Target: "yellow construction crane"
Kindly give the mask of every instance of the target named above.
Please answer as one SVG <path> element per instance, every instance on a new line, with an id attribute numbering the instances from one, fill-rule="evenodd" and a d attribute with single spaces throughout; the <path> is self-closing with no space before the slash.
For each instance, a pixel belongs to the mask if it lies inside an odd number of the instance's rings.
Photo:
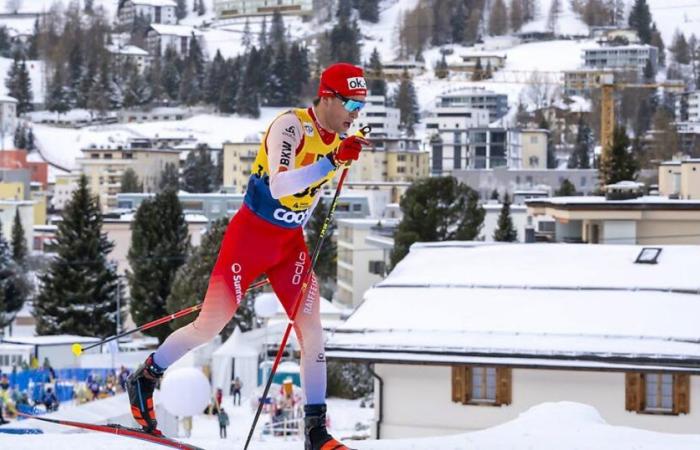
<path id="1" fill-rule="evenodd" d="M 674 81 L 658 83 L 639 83 L 615 82 L 614 74 L 602 74 L 596 78 L 601 91 L 601 127 L 600 131 L 602 152 L 606 152 L 608 148 L 612 145 L 613 135 L 615 124 L 614 92 L 618 89 L 633 88 L 666 88 L 673 92 L 678 92 L 682 93 L 685 89 L 684 83 L 680 81 Z"/>

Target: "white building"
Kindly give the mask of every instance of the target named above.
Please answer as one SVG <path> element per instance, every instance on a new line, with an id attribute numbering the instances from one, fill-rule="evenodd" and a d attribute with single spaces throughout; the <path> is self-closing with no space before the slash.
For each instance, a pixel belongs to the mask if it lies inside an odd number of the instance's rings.
<path id="1" fill-rule="evenodd" d="M 137 67 L 139 73 L 143 73 L 150 63 L 152 58 L 147 51 L 136 46 L 132 45 L 119 45 L 114 44 L 106 46 L 106 47 L 113 59 L 120 65 L 122 65 L 127 62 L 132 64 Z"/>
<path id="2" fill-rule="evenodd" d="M 584 49 L 583 54 L 584 63 L 586 67 L 607 68 L 635 68 L 642 71 L 646 66 L 649 61 L 655 73 L 658 66 L 658 48 L 650 45 L 626 45 L 622 46 L 603 47 Z"/>
<path id="3" fill-rule="evenodd" d="M 13 97 L 7 96 L 0 96 L 0 133 L 3 137 L 8 136 L 14 132 L 17 126 L 17 112 L 16 114 L 18 100 Z"/>
<path id="4" fill-rule="evenodd" d="M 132 24 L 137 17 L 141 16 L 147 19 L 150 24 L 177 24 L 176 9 L 176 2 L 172 0 L 124 0 L 119 2 L 118 13 L 118 21 L 121 26 L 127 26 Z"/>
<path id="5" fill-rule="evenodd" d="M 154 57 L 163 55 L 168 47 L 173 47 L 179 55 L 184 56 L 188 54 L 192 39 L 202 39 L 202 33 L 193 27 L 180 25 L 174 25 L 152 24 L 147 34 L 147 41 L 149 54 Z"/>
<path id="6" fill-rule="evenodd" d="M 685 92 L 676 96 L 676 117 L 681 122 L 685 122 L 700 123 L 700 90 L 695 90 L 697 91 Z"/>
<path id="7" fill-rule="evenodd" d="M 369 288 L 383 279 L 389 263 L 389 259 L 393 245 L 393 231 L 399 223 L 397 219 L 338 219 L 337 224 L 337 295 L 334 300 L 345 307 L 354 308 L 360 304 L 365 293 Z"/>
<path id="8" fill-rule="evenodd" d="M 368 125 L 372 127 L 372 138 L 377 137 L 395 137 L 399 135 L 400 112 L 399 108 L 388 107 L 384 96 L 369 95 L 366 99 L 367 104 L 360 112 L 356 121 L 358 129 Z"/>
<path id="9" fill-rule="evenodd" d="M 466 88 L 444 93 L 438 96 L 436 106 L 441 107 L 455 107 L 483 109 L 489 111 L 489 121 L 494 122 L 508 113 L 508 95 L 502 94 L 480 88 Z"/>
<path id="10" fill-rule="evenodd" d="M 329 339 L 326 348 L 328 358 L 375 364 L 375 434 L 385 438 L 432 436 L 487 428 L 512 420 L 533 406 L 545 402 L 573 401 L 593 405 L 608 424 L 675 433 L 696 433 L 700 410 L 700 328 L 696 325 L 700 307 L 700 283 L 695 266 L 700 259 L 700 246 L 660 246 L 658 256 L 641 246 L 600 246 L 553 244 L 483 244 L 468 242 L 444 242 L 415 245 L 386 279 L 367 292 L 361 305 Z"/>
<path id="11" fill-rule="evenodd" d="M 424 120 L 426 129 L 426 140 L 428 140 L 431 151 L 431 170 L 433 174 L 439 174 L 448 173 L 455 169 L 466 167 L 470 129 L 488 126 L 489 120 L 489 114 L 487 110 L 460 106 L 439 106 L 432 109 Z"/>
<path id="12" fill-rule="evenodd" d="M 217 19 L 226 19 L 235 17 L 252 16 L 271 15 L 276 11 L 282 14 L 291 15 L 312 16 L 317 6 L 321 6 L 322 3 L 328 3 L 321 0 L 214 0 L 213 6 Z"/>

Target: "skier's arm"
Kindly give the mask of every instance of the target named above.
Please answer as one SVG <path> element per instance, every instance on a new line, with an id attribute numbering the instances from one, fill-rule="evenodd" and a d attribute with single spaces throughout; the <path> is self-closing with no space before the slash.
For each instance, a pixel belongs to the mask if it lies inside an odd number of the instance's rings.
<path id="1" fill-rule="evenodd" d="M 272 197 L 278 199 L 302 191 L 315 182 L 326 176 L 335 167 L 328 158 L 322 158 L 314 163 L 301 168 L 295 169 L 295 161 L 296 153 L 303 143 L 301 122 L 295 114 L 290 112 L 278 117 L 272 124 L 266 138 L 266 145 L 270 175 L 269 179 L 270 185 L 270 190 Z"/>

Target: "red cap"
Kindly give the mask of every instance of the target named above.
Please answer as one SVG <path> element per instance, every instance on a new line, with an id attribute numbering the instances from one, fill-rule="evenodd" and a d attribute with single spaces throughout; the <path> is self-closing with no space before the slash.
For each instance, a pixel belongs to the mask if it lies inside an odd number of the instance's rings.
<path id="1" fill-rule="evenodd" d="M 318 97 L 333 96 L 335 92 L 345 97 L 360 96 L 367 96 L 367 85 L 364 76 L 364 72 L 362 68 L 348 63 L 336 63 L 326 68 L 321 74 L 318 92 Z"/>

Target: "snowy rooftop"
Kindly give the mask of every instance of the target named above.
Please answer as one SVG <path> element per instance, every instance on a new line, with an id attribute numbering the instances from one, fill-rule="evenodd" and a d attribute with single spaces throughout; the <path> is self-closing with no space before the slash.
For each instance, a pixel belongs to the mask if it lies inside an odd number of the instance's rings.
<path id="1" fill-rule="evenodd" d="M 149 54 L 147 51 L 139 47 L 132 45 L 127 45 L 123 46 L 117 45 L 108 45 L 106 47 L 109 52 L 116 54 L 138 56 L 148 56 Z"/>
<path id="2" fill-rule="evenodd" d="M 471 361 L 475 358 L 495 358 L 541 365 L 547 360 L 557 360 L 560 366 L 610 367 L 619 365 L 650 364 L 662 367 L 684 364 L 695 368 L 700 360 L 700 332 L 694 318 L 700 311 L 700 282 L 691 269 L 700 258 L 700 246 L 668 246 L 663 248 L 657 264 L 634 264 L 641 247 L 550 244 L 495 244 L 445 243 L 414 245 L 409 254 L 386 279 L 365 294 L 365 301 L 330 339 L 327 347 L 329 356 L 366 359 L 440 362 Z"/>
<path id="3" fill-rule="evenodd" d="M 598 206 L 613 205 L 617 208 L 622 206 L 639 207 L 657 206 L 661 208 L 678 207 L 689 208 L 687 207 L 700 208 L 700 200 L 673 199 L 665 196 L 641 196 L 637 198 L 625 200 L 609 200 L 602 196 L 570 196 L 568 197 L 552 197 L 544 199 L 529 199 L 525 202 L 530 206 L 534 206 L 546 204 L 553 205 L 594 205 Z"/>
<path id="4" fill-rule="evenodd" d="M 3 339 L 2 342 L 6 343 L 10 343 L 34 345 L 61 345 L 77 343 L 90 343 L 99 341 L 100 340 L 93 337 L 88 337 L 73 335 L 46 335 L 44 336 L 24 336 L 20 337 L 14 336 Z"/>
<path id="5" fill-rule="evenodd" d="M 172 0 L 130 0 L 136 5 L 144 5 L 158 7 L 177 7 L 176 2 Z"/>
<path id="6" fill-rule="evenodd" d="M 200 31 L 192 27 L 180 25 L 153 24 L 152 24 L 149 26 L 154 30 L 161 35 L 172 35 L 181 37 L 200 36 L 203 34 Z"/>

